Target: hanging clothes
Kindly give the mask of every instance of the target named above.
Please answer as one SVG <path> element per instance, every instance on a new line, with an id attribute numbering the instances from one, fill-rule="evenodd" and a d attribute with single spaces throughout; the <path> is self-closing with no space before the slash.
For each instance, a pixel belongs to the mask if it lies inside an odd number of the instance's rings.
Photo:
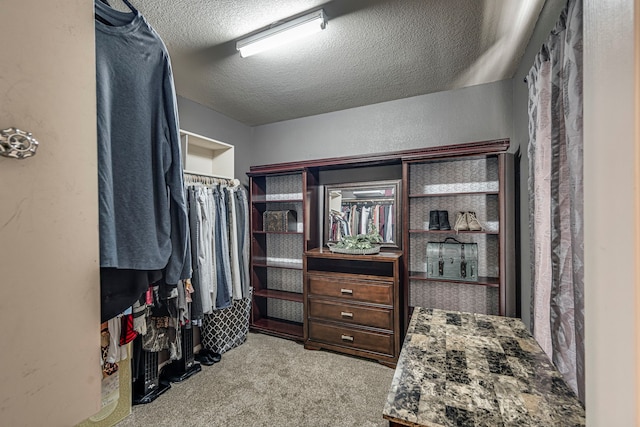
<path id="1" fill-rule="evenodd" d="M 158 352 L 162 350 L 168 350 L 170 360 L 178 360 L 182 358 L 182 350 L 179 318 L 178 297 L 178 285 L 174 286 L 163 283 L 152 288 L 152 292 L 153 300 L 149 305 L 151 309 L 148 314 L 146 321 L 146 332 L 142 337 L 142 348 L 147 351 L 154 352 Z"/>
<path id="2" fill-rule="evenodd" d="M 201 232 L 199 236 L 198 247 L 198 259 L 197 259 L 200 277 L 201 296 L 203 311 L 205 314 L 211 312 L 216 297 L 215 278 L 215 268 L 214 259 L 215 247 L 212 246 L 215 226 L 215 210 L 212 204 L 209 189 L 202 187 L 196 188 L 197 210 L 198 208 L 197 217 L 199 219 Z"/>
<path id="3" fill-rule="evenodd" d="M 188 174 L 186 179 L 189 202 L 189 217 L 192 239 L 191 256 L 195 263 L 191 282 L 194 289 L 193 300 L 197 302 L 192 309 L 193 316 L 192 320 L 197 324 L 203 318 L 215 311 L 231 307 L 233 301 L 250 297 L 249 252 L 249 213 L 247 191 L 235 180 L 231 181 Z"/>
<path id="4" fill-rule="evenodd" d="M 226 200 L 222 191 L 214 187 L 212 200 L 215 206 L 217 218 L 214 225 L 214 236 L 213 240 L 216 246 L 215 257 L 215 266 L 217 286 L 217 296 L 215 300 L 215 309 L 222 309 L 231 306 L 232 285 L 230 256 L 229 247 L 229 233 Z"/>
<path id="5" fill-rule="evenodd" d="M 388 205 L 385 208 L 385 217 L 386 215 L 385 221 L 386 227 L 385 232 L 384 241 L 389 242 L 393 241 L 393 236 L 394 222 L 393 211 L 392 206 Z"/>
<path id="6" fill-rule="evenodd" d="M 239 246 L 238 250 L 242 296 L 242 298 L 250 298 L 250 276 L 249 271 L 250 249 L 250 243 L 249 222 L 250 222 L 247 191 L 241 186 L 237 186 L 234 192 L 235 198 L 236 210 L 238 217 L 238 225 L 237 229 Z"/>
<path id="7" fill-rule="evenodd" d="M 197 326 L 201 326 L 202 319 L 204 318 L 203 305 L 201 294 L 202 290 L 200 280 L 201 274 L 198 259 L 199 254 L 198 247 L 199 237 L 202 232 L 202 227 L 198 215 L 198 210 L 197 191 L 195 187 L 189 187 L 187 191 L 188 199 L 188 210 L 190 229 L 190 244 L 189 248 L 191 255 L 191 260 L 193 268 L 192 275 L 190 282 L 193 292 L 193 296 L 191 304 L 191 321 Z"/>
<path id="8" fill-rule="evenodd" d="M 169 55 L 163 42 L 140 13 L 134 9 L 127 13 L 115 10 L 100 1 L 95 1 L 98 163 L 100 253 L 100 267 L 136 271 L 164 271 L 166 283 L 174 284 L 191 276 L 191 263 L 187 253 L 188 231 L 187 212 L 183 186 L 177 106 Z M 101 281 L 103 317 L 123 311 L 133 304 L 139 294 L 148 283 L 133 287 L 133 280 L 124 280 L 129 284 L 121 285 L 122 281 Z"/>
<path id="9" fill-rule="evenodd" d="M 240 268 L 240 260 L 238 230 L 238 215 L 234 187 L 225 187 L 224 189 L 225 201 L 228 209 L 229 227 L 229 244 L 232 291 L 232 298 L 236 300 L 242 299 L 242 288 Z"/>

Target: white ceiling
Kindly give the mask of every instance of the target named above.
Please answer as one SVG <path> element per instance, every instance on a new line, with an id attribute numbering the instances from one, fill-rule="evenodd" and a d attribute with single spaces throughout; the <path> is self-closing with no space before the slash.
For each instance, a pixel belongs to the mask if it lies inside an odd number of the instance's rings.
<path id="1" fill-rule="evenodd" d="M 313 0 L 131 0 L 163 39 L 170 52 L 177 93 L 249 126 L 259 125 L 511 78 L 525 49 L 545 0 L 335 0 L 331 1 Z M 284 47 L 247 58 L 241 58 L 235 49 L 235 42 L 244 36 L 294 15 L 323 7 L 330 21 L 325 30 L 302 41 L 294 42 Z M 110 0 L 114 7 L 123 8 L 120 0 Z"/>

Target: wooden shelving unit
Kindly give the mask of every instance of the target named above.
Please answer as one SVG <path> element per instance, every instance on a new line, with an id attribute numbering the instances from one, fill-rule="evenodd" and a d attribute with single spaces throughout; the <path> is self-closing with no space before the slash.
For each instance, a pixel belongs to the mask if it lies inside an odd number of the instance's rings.
<path id="1" fill-rule="evenodd" d="M 297 168 L 289 171 L 250 173 L 251 243 L 251 281 L 253 289 L 252 309 L 250 326 L 251 330 L 299 341 L 303 340 L 304 307 L 303 302 L 303 254 L 308 247 L 317 247 L 318 239 L 316 228 L 308 228 L 305 218 L 315 218 L 316 214 L 310 210 L 315 204 L 317 189 L 317 174 L 310 170 Z M 263 213 L 274 210 L 292 210 L 296 212 L 296 231 L 264 231 Z"/>
<path id="2" fill-rule="evenodd" d="M 515 192 L 514 155 L 507 153 L 509 140 L 494 140 L 369 155 L 331 158 L 257 166 L 253 166 L 249 172 L 251 201 L 251 279 L 253 290 L 251 325 L 252 330 L 300 341 L 306 340 L 309 348 L 323 347 L 352 354 L 378 352 L 378 360 L 390 362 L 397 356 L 391 346 L 382 351 L 382 342 L 391 343 L 391 337 L 402 339 L 413 305 L 511 316 L 515 316 Z M 319 315 L 322 310 L 336 311 L 344 301 L 322 293 L 334 285 L 329 281 L 323 282 L 323 290 L 304 293 L 303 272 L 310 278 L 329 275 L 335 280 L 354 280 L 353 274 L 362 278 L 371 274 L 363 268 L 375 263 L 338 261 L 338 256 L 313 250 L 321 248 L 324 243 L 320 236 L 327 226 L 323 222 L 326 209 L 325 195 L 320 190 L 338 183 L 335 176 L 345 176 L 343 183 L 369 182 L 379 166 L 386 180 L 393 179 L 401 181 L 402 199 L 397 214 L 397 236 L 400 268 L 397 297 L 377 308 L 371 300 L 353 301 L 353 306 L 372 304 L 368 312 L 374 319 L 381 310 L 400 316 L 400 328 L 382 328 L 358 324 L 355 329 L 367 328 L 372 335 L 362 334 L 378 344 L 376 348 L 358 349 L 343 342 L 331 342 L 328 331 L 349 324 L 345 319 L 335 320 L 335 324 Z M 428 278 L 426 272 L 426 242 L 441 241 L 448 237 L 478 244 L 477 281 L 462 281 Z M 453 229 L 456 211 L 473 211 L 486 229 L 479 231 L 429 230 L 429 210 L 448 210 Z M 296 230 L 266 232 L 263 227 L 264 211 L 294 209 L 298 213 Z M 322 258 L 335 263 L 314 271 L 305 270 L 302 258 L 305 253 L 315 260 Z"/>

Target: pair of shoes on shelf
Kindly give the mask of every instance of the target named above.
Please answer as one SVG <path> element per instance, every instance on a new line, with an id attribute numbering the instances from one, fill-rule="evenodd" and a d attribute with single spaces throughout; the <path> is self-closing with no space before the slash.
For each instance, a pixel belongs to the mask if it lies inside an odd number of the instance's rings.
<path id="1" fill-rule="evenodd" d="M 207 366 L 213 365 L 221 360 L 221 355 L 209 349 L 202 348 L 199 353 L 194 355 L 195 360 Z"/>
<path id="2" fill-rule="evenodd" d="M 480 223 L 477 218 L 475 212 L 469 211 L 467 212 L 458 212 L 456 215 L 456 219 L 454 229 L 456 232 L 461 231 L 480 231 L 484 229 L 484 228 Z"/>
<path id="3" fill-rule="evenodd" d="M 442 210 L 432 210 L 429 214 L 429 230 L 451 230 L 451 228 L 448 217 L 448 211 Z"/>

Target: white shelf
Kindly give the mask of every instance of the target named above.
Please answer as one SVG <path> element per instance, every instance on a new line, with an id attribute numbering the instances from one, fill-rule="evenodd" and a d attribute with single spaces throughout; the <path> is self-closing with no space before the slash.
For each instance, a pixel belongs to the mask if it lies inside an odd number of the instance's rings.
<path id="1" fill-rule="evenodd" d="M 181 146 L 183 157 L 183 168 L 186 173 L 191 173 L 224 178 L 234 178 L 234 146 L 229 144 L 218 141 L 190 132 L 184 130 L 180 130 L 181 142 Z"/>

